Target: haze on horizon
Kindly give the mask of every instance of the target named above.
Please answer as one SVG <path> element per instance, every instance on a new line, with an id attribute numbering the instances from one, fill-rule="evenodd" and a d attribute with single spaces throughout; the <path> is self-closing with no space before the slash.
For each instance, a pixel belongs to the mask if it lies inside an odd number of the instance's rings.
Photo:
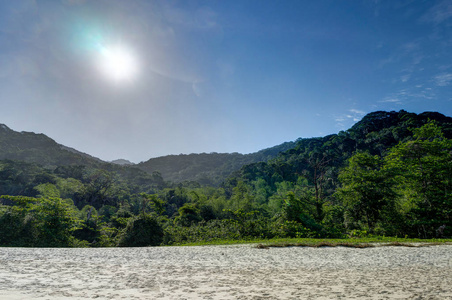
<path id="1" fill-rule="evenodd" d="M 417 1 L 405 0 L 383 1 L 288 0 L 284 1 L 232 0 L 228 1 L 64 0 L 16 0 L 0 1 L 0 121 L 14 130 L 44 133 L 60 143 L 105 160 L 122 158 L 137 162 L 168 154 L 211 152 L 232 152 L 249 153 L 302 137 L 322 136 L 350 128 L 367 113 L 378 110 L 436 111 L 452 116 L 452 2 L 448 0 Z"/>

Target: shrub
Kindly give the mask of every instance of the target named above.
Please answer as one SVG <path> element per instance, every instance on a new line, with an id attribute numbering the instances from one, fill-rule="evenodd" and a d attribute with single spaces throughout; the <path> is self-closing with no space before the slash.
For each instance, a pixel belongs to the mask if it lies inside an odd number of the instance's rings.
<path id="1" fill-rule="evenodd" d="M 163 240 L 163 230 L 159 223 L 153 216 L 146 214 L 140 214 L 138 217 L 132 218 L 129 221 L 124 231 L 119 239 L 118 246 L 123 247 L 137 247 L 152 246 L 156 246 L 161 244 Z"/>

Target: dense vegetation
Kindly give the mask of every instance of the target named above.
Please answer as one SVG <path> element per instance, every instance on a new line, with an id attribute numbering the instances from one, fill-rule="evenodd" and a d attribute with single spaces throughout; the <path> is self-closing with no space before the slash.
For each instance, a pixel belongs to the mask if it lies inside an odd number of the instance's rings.
<path id="1" fill-rule="evenodd" d="M 101 160 L 71 148 L 59 144 L 50 138 L 43 134 L 37 134 L 30 132 L 17 132 L 7 127 L 6 125 L 0 124 L 0 159 L 6 159 L 30 162 L 38 163 L 43 166 L 54 167 L 61 165 L 76 165 L 95 166 L 99 164 Z"/>
<path id="2" fill-rule="evenodd" d="M 338 238 L 377 235 L 421 238 L 452 237 L 452 119 L 437 113 L 414 114 L 402 111 L 397 112 L 375 112 L 366 116 L 349 130 L 325 137 L 298 140 L 276 157 L 245 165 L 217 186 L 216 180 L 185 181 L 177 183 L 165 182 L 159 172 L 148 173 L 135 167 L 113 165 L 100 162 L 88 165 L 67 164 L 58 166 L 13 160 L 0 161 L 0 233 L 0 246 L 139 246 L 222 240 L 303 237 L 315 238 L 324 237 Z M 212 173 L 215 167 L 192 169 L 191 178 Z M 218 162 L 228 155 L 218 154 Z M 204 159 L 201 153 L 196 159 Z"/>
<path id="3" fill-rule="evenodd" d="M 188 181 L 195 181 L 203 185 L 219 186 L 231 173 L 238 170 L 243 166 L 251 163 L 267 161 L 278 156 L 279 153 L 291 148 L 296 144 L 293 142 L 287 142 L 280 145 L 269 148 L 253 153 L 244 155 L 239 153 L 210 153 L 192 154 L 186 155 L 182 154 L 178 155 L 172 155 L 150 159 L 150 160 L 137 164 L 136 167 L 149 173 L 155 172 L 159 172 L 165 180 L 177 183 Z"/>

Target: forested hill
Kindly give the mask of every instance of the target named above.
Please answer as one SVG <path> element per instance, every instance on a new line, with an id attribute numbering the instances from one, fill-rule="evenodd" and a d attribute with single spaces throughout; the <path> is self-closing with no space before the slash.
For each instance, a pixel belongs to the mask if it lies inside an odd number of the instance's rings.
<path id="1" fill-rule="evenodd" d="M 382 155 L 387 149 L 412 136 L 410 129 L 419 127 L 426 123 L 429 119 L 437 121 L 442 127 L 447 138 L 452 134 L 452 119 L 436 112 L 425 112 L 421 114 L 409 113 L 403 110 L 399 112 L 389 112 L 379 111 L 368 114 L 351 128 L 338 134 L 317 138 L 299 139 L 295 142 L 288 142 L 254 153 L 245 155 L 237 153 L 209 153 L 182 155 L 172 155 L 154 158 L 135 166 L 149 173 L 159 172 L 165 180 L 173 182 L 195 181 L 203 185 L 210 185 L 217 186 L 233 173 L 249 176 L 248 171 L 256 169 L 266 168 L 276 164 L 278 168 L 282 167 L 282 162 L 286 163 L 285 170 L 278 171 L 283 178 L 294 176 L 306 171 L 307 165 L 299 162 L 301 154 L 307 156 L 303 160 L 317 152 L 322 152 L 326 149 L 337 154 L 334 159 L 335 165 L 340 166 L 357 150 L 366 150 L 373 154 Z M 269 171 L 274 175 L 273 171 Z"/>
<path id="2" fill-rule="evenodd" d="M 287 150 L 294 146 L 294 142 L 289 142 L 253 153 L 245 155 L 237 153 L 209 153 L 182 155 L 172 155 L 154 158 L 142 163 L 135 165 L 125 159 L 119 159 L 108 163 L 89 155 L 63 145 L 59 144 L 44 134 L 38 134 L 31 132 L 18 132 L 8 128 L 5 124 L 0 124 L 0 160 L 11 160 L 37 164 L 47 168 L 55 168 L 59 166 L 82 166 L 123 173 L 136 173 L 137 168 L 151 175 L 155 175 L 155 171 L 161 173 L 164 180 L 179 183 L 185 181 L 194 181 L 206 185 L 218 185 L 233 172 L 250 163 L 261 161 L 266 161 L 277 156 L 279 152 Z"/>
<path id="3" fill-rule="evenodd" d="M 65 165 L 74 165 L 95 166 L 102 162 L 100 159 L 94 157 L 76 150 L 57 143 L 54 140 L 43 134 L 38 134 L 31 132 L 19 132 L 12 130 L 3 124 L 0 124 L 0 160 L 5 159 L 35 163 L 39 164 L 46 167 L 53 167 Z"/>
<path id="4" fill-rule="evenodd" d="M 324 137 L 299 139 L 293 148 L 281 153 L 278 157 L 270 161 L 251 164 L 245 166 L 228 179 L 226 186 L 235 186 L 239 181 L 252 182 L 262 180 L 274 188 L 276 183 L 286 181 L 295 183 L 300 176 L 304 176 L 315 188 L 319 194 L 328 195 L 327 190 L 333 191 L 336 185 L 338 172 L 345 164 L 346 160 L 358 151 L 368 152 L 372 155 L 382 156 L 391 148 L 401 142 L 405 142 L 413 138 L 413 129 L 418 128 L 430 121 L 436 122 L 441 128 L 446 138 L 452 138 L 452 118 L 436 112 L 425 112 L 420 114 L 410 113 L 402 110 L 398 112 L 377 111 L 368 114 L 348 130 Z"/>
<path id="5" fill-rule="evenodd" d="M 36 195 L 35 186 L 42 183 L 55 183 L 56 177 L 69 178 L 89 182 L 101 179 L 107 182 L 116 181 L 128 186 L 132 189 L 144 191 L 163 185 L 163 179 L 157 174 L 149 174 L 132 166 L 123 166 L 105 162 L 97 158 L 60 144 L 43 134 L 38 134 L 31 132 L 18 132 L 8 128 L 5 124 L 0 124 L 0 193 L 13 195 L 20 194 L 30 196 Z"/>
<path id="6" fill-rule="evenodd" d="M 233 172 L 238 170 L 243 166 L 251 163 L 260 162 L 264 162 L 276 157 L 279 153 L 287 150 L 295 146 L 295 142 L 288 142 L 250 154 L 228 153 L 212 153 L 190 154 L 186 155 L 182 154 L 178 155 L 172 155 L 154 158 L 135 166 L 149 173 L 155 172 L 159 172 L 165 180 L 173 182 L 195 181 L 203 185 L 211 185 L 216 186 L 220 184 Z"/>

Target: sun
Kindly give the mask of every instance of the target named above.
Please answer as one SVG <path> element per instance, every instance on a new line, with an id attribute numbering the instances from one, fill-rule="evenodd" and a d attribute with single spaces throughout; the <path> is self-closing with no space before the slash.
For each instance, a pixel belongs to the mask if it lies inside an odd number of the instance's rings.
<path id="1" fill-rule="evenodd" d="M 137 74 L 138 70 L 138 66 L 136 57 L 131 50 L 128 49 L 123 46 L 111 46 L 109 47 L 103 47 L 100 52 L 99 65 L 100 71 L 108 78 L 116 82 L 121 81 L 129 81 L 135 78 Z"/>

